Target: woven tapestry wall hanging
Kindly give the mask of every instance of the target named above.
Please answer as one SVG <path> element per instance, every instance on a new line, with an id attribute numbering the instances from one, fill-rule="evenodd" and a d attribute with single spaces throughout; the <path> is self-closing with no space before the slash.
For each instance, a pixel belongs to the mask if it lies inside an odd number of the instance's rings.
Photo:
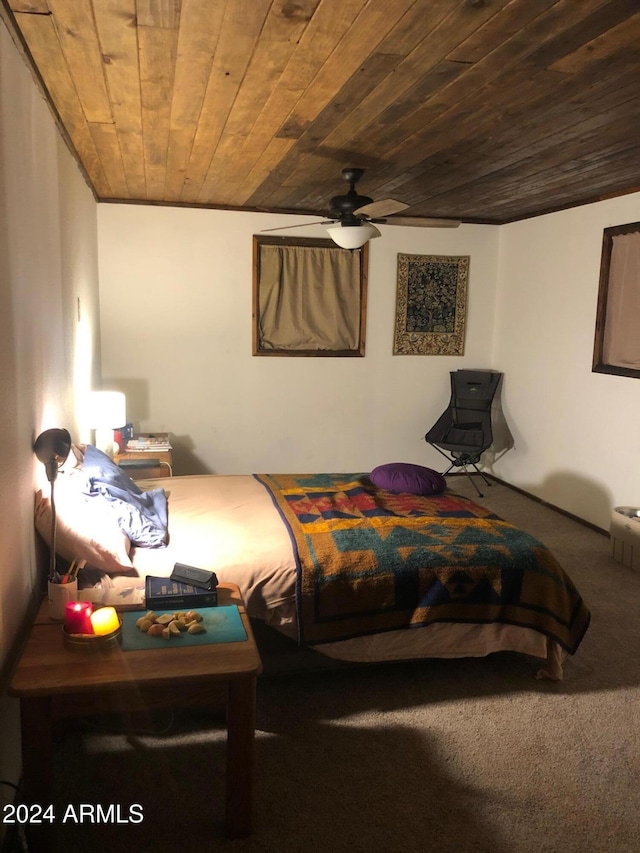
<path id="1" fill-rule="evenodd" d="M 429 256 L 398 254 L 396 317 L 393 355 L 463 355 L 464 345 L 469 256 Z"/>

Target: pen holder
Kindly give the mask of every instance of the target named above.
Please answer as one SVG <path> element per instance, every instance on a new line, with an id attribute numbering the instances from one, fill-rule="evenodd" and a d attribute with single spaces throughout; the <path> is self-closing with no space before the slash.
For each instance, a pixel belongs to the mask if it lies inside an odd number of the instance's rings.
<path id="1" fill-rule="evenodd" d="M 76 579 L 67 583 L 56 583 L 49 581 L 48 586 L 49 615 L 51 619 L 63 621 L 65 618 L 66 603 L 78 600 L 78 584 Z"/>

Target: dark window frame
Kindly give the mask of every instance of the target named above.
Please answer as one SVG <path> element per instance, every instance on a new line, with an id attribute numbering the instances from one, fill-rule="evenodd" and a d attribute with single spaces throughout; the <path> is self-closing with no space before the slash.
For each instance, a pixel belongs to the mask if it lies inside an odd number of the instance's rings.
<path id="1" fill-rule="evenodd" d="M 614 236 L 636 233 L 640 236 L 640 222 L 636 222 L 605 228 L 603 234 L 599 285 L 597 305 L 592 372 L 636 378 L 640 378 L 640 369 L 617 364 L 609 363 L 605 360 L 605 338 L 607 330 L 607 310 L 612 289 L 616 285 L 611 279 L 611 268 L 614 249 Z M 640 329 L 640 310 L 637 318 Z"/>

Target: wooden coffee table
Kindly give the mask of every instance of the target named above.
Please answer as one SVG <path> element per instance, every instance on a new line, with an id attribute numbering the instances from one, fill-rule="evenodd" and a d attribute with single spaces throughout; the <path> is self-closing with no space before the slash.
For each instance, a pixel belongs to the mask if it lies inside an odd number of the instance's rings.
<path id="1" fill-rule="evenodd" d="M 162 649 L 124 651 L 119 647 L 98 653 L 70 651 L 64 644 L 61 623 L 50 620 L 46 599 L 39 611 L 10 684 L 10 694 L 20 699 L 21 717 L 24 801 L 28 804 L 49 804 L 53 789 L 53 721 L 57 718 L 107 712 L 143 713 L 153 708 L 218 704 L 222 692 L 227 709 L 226 830 L 230 838 L 246 837 L 251 831 L 256 676 L 262 671 L 261 662 L 238 586 L 226 583 L 218 586 L 220 605 L 237 604 L 248 639 L 242 642 L 201 645 L 178 648 L 169 641 Z M 46 824 L 29 824 L 26 829 L 35 850 L 45 851 L 51 838 Z"/>

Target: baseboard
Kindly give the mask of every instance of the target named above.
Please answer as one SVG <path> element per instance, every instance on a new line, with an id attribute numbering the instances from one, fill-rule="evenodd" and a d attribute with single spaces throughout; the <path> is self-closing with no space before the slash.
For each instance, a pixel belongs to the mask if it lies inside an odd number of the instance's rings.
<path id="1" fill-rule="evenodd" d="M 493 481 L 529 498 L 534 501 L 553 510 L 566 517 L 594 531 L 610 537 L 609 531 L 598 526 L 533 494 L 498 477 L 483 470 L 484 476 Z"/>

